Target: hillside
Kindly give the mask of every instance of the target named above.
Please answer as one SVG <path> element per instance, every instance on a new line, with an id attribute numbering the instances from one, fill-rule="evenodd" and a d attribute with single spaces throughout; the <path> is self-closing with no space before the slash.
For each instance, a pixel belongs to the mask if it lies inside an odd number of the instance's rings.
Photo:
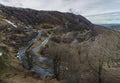
<path id="1" fill-rule="evenodd" d="M 40 11 L 29 9 L 18 8 L 5 6 L 0 4 L 0 52 L 4 54 L 0 58 L 0 82 L 3 83 L 41 83 L 89 83 L 120 83 L 120 70 L 119 72 L 120 66 L 120 33 L 116 31 L 106 28 L 102 26 L 93 24 L 81 15 L 77 15 L 70 13 L 64 13 L 56 11 Z M 20 61 L 21 55 L 25 55 L 24 61 L 28 63 L 30 66 L 27 65 Z M 37 59 L 36 56 L 40 56 Z M 41 70 L 43 72 L 37 72 Z M 37 65 L 38 67 L 34 66 Z"/>
<path id="2" fill-rule="evenodd" d="M 34 29 L 34 30 L 43 29 L 50 32 L 51 31 L 53 30 L 53 34 L 56 34 L 53 36 L 57 36 L 59 37 L 61 33 L 64 37 L 63 36 L 63 40 L 65 36 L 67 40 L 67 38 L 72 41 L 68 41 L 68 42 L 72 42 L 75 38 L 76 36 L 79 41 L 81 41 L 86 40 L 92 37 L 95 33 L 93 29 L 92 28 L 93 24 L 88 21 L 88 20 L 83 17 L 79 15 L 75 15 L 70 13 L 62 13 L 55 11 L 38 11 L 29 9 L 25 9 L 19 8 L 8 7 L 1 5 L 0 9 L 1 27 L 1 28 L 3 32 L 3 28 L 5 32 L 6 34 L 7 32 L 6 37 L 8 33 L 9 34 L 11 35 L 8 37 L 8 39 L 14 39 L 15 43 L 21 42 L 23 43 L 25 41 L 24 38 L 20 40 L 21 36 L 19 39 L 19 37 L 9 38 L 10 37 L 14 37 L 12 35 L 13 32 L 13 35 L 18 34 L 23 35 L 24 32 L 27 36 L 29 36 L 25 33 L 30 33 L 30 31 Z M 69 35 L 72 37 L 67 37 L 67 35 Z M 83 33 L 86 32 L 85 34 L 80 34 Z M 83 37 L 83 36 L 87 36 L 88 37 Z M 14 23 L 15 26 L 13 26 Z M 12 22 L 13 24 L 11 24 Z M 6 27 L 4 28 L 2 27 Z M 65 41 L 67 41 L 66 39 Z M 15 27 L 16 26 L 18 27 Z M 18 39 L 15 39 L 16 38 Z M 29 38 L 28 39 L 29 41 Z"/>
<path id="3" fill-rule="evenodd" d="M 101 24 L 101 25 L 106 27 L 109 28 L 114 29 L 112 30 L 120 31 L 120 24 Z"/>

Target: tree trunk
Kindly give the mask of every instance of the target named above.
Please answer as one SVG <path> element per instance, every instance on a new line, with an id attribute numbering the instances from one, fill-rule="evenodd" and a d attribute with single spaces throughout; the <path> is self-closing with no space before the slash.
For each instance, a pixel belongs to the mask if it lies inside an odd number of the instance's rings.
<path id="1" fill-rule="evenodd" d="M 54 74 L 56 79 L 59 80 L 60 69 L 60 65 L 61 61 L 60 57 L 56 56 L 55 57 L 53 61 L 54 67 Z"/>

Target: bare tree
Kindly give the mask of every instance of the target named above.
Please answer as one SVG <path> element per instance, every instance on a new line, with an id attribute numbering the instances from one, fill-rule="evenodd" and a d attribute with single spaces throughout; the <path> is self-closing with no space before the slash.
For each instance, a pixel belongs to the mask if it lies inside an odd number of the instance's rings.
<path id="1" fill-rule="evenodd" d="M 61 57 L 56 55 L 55 56 L 53 60 L 54 70 L 54 74 L 56 79 L 59 80 L 60 70 L 61 61 Z"/>

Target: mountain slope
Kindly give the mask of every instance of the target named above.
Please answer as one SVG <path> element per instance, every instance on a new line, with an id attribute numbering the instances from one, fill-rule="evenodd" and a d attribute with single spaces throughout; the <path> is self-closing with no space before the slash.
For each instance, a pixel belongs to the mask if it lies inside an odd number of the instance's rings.
<path id="1" fill-rule="evenodd" d="M 1 25 L 0 30 L 1 28 L 1 32 L 3 32 L 3 29 L 6 34 L 6 39 L 10 39 L 10 42 L 12 38 L 14 42 L 19 45 L 21 41 L 22 45 L 24 43 L 24 36 L 31 33 L 32 35 L 33 30 L 44 29 L 48 34 L 48 32 L 54 34 L 53 37 L 57 37 L 62 38 L 59 40 L 64 40 L 64 42 L 71 42 L 75 40 L 76 38 L 78 41 L 82 41 L 87 40 L 95 36 L 95 31 L 93 29 L 93 24 L 89 21 L 83 17 L 79 15 L 75 15 L 71 13 L 63 13 L 55 11 L 38 11 L 29 9 L 25 9 L 19 8 L 9 7 L 1 5 L 0 8 L 0 16 L 1 22 L 0 20 Z M 30 39 L 29 37 L 28 40 Z M 9 34 L 9 38 L 8 36 Z M 19 38 L 18 36 L 19 34 Z M 22 37 L 23 39 L 21 39 Z M 4 27 L 6 28 L 3 28 Z M 14 35 L 16 36 L 13 36 Z M 84 37 L 85 36 L 87 37 Z M 19 39 L 16 39 L 17 38 Z M 19 40 L 20 39 L 22 40 Z M 6 43 L 6 40 L 5 41 Z"/>
<path id="2" fill-rule="evenodd" d="M 0 82 L 4 81 L 8 83 L 40 83 L 38 82 L 48 83 L 97 83 L 99 78 L 103 83 L 119 83 L 120 79 L 120 70 L 119 72 L 120 64 L 119 66 L 120 60 L 120 33 L 113 30 L 111 30 L 102 26 L 93 24 L 85 18 L 79 15 L 77 15 L 70 13 L 63 13 L 56 11 L 35 11 L 37 10 L 19 8 L 11 7 L 0 5 L 0 47 L 3 51 L 4 56 L 0 57 L 0 59 L 4 59 L 2 63 L 0 63 L 1 71 Z M 25 53 L 28 57 L 32 55 L 31 50 L 37 46 L 42 45 L 38 43 L 40 43 L 48 37 L 50 37 L 50 39 L 47 44 L 47 45 L 37 50 L 39 55 L 43 57 L 48 57 L 46 58 L 50 60 L 48 62 L 46 61 L 43 63 L 47 63 L 48 67 L 52 67 L 54 68 L 56 64 L 60 70 L 60 72 L 55 74 L 59 76 L 56 78 L 60 80 L 56 80 L 54 76 L 54 78 L 49 78 L 51 77 L 41 79 L 39 79 L 43 77 L 39 77 L 33 70 L 28 70 L 21 66 L 20 62 L 14 57 L 16 56 L 18 51 L 19 51 L 30 43 L 30 41 L 35 40 L 33 45 L 32 43 Z M 34 61 L 34 64 L 39 66 L 42 68 L 47 69 L 47 66 L 42 63 L 35 63 Z M 39 29 L 42 32 L 40 36 L 42 36 L 36 40 L 35 39 L 35 37 L 40 34 L 38 34 Z M 3 63 L 8 67 L 1 67 Z M 6 54 L 8 58 L 3 58 Z M 11 67 L 11 71 L 7 71 L 10 69 Z M 24 50 L 23 53 L 24 55 Z"/>

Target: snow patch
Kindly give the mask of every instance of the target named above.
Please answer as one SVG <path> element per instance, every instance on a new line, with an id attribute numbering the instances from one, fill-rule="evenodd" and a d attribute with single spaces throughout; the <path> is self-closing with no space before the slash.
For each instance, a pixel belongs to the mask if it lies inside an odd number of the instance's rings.
<path id="1" fill-rule="evenodd" d="M 4 53 L 0 52 L 0 56 L 4 55 L 2 54 Z"/>
<path id="2" fill-rule="evenodd" d="M 14 24 L 14 23 L 9 20 L 5 19 L 3 19 L 4 21 L 16 28 L 18 27 Z"/>

